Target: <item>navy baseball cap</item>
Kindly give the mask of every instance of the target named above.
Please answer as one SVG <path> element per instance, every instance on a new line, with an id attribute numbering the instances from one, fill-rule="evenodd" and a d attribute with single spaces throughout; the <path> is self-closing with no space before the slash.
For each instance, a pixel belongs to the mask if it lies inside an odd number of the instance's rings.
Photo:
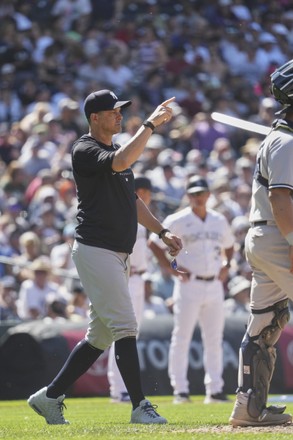
<path id="1" fill-rule="evenodd" d="M 97 113 L 101 111 L 113 110 L 113 109 L 122 107 L 126 107 L 130 105 L 132 101 L 119 101 L 117 97 L 114 92 L 107 89 L 93 92 L 86 97 L 84 104 L 84 111 L 88 120 L 92 113 Z"/>
<path id="2" fill-rule="evenodd" d="M 137 176 L 139 177 L 135 177 L 135 190 L 140 189 L 147 189 L 151 191 L 152 191 L 152 187 L 151 180 L 148 178 L 144 176 Z"/>
<path id="3" fill-rule="evenodd" d="M 203 178 L 200 176 L 193 176 L 189 178 L 186 187 L 186 192 L 189 194 L 193 194 L 198 192 L 209 191 L 209 187 L 207 181 Z"/>

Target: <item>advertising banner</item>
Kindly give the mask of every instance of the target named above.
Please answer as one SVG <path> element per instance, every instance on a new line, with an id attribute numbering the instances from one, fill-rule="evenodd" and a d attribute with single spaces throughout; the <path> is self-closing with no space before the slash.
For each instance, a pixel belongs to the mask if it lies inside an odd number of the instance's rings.
<path id="1" fill-rule="evenodd" d="M 24 399 L 41 387 L 47 385 L 54 377 L 62 366 L 73 347 L 84 337 L 86 329 L 86 323 L 74 323 L 68 322 L 52 324 L 41 321 L 35 321 L 17 325 L 8 329 L 0 339 L 0 399 Z M 138 341 L 138 348 L 143 386 L 146 395 L 171 395 L 172 391 L 168 375 L 168 357 L 173 320 L 171 315 L 161 316 L 150 319 L 144 319 Z M 245 329 L 247 318 L 227 318 L 225 325 L 223 346 L 224 354 L 224 372 L 225 392 L 232 395 L 237 387 L 238 351 Z M 270 392 L 276 394 L 293 392 L 293 327 L 292 323 L 285 328 L 277 345 L 277 361 Z M 82 377 L 81 376 L 67 393 L 68 396 L 109 396 L 109 388 L 107 373 L 108 349 L 103 354 Z M 190 394 L 204 394 L 204 384 L 203 349 L 199 327 L 196 328 L 190 345 L 188 378 L 190 383 Z"/>

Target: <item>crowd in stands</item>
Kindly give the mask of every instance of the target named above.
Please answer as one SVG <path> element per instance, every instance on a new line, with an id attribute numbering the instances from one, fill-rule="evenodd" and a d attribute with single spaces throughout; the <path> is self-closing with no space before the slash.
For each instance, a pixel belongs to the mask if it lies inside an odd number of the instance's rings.
<path id="1" fill-rule="evenodd" d="M 151 179 L 153 187 L 152 209 L 160 219 L 183 206 L 186 177 L 198 173 L 208 180 L 211 189 L 210 206 L 225 214 L 232 226 L 237 242 L 235 255 L 226 289 L 227 296 L 235 297 L 234 277 L 247 291 L 250 274 L 243 252 L 244 237 L 249 226 L 248 217 L 255 156 L 263 136 L 224 125 L 211 120 L 211 112 L 216 111 L 266 125 L 271 125 L 278 108 L 270 93 L 270 73 L 279 65 L 293 57 L 293 5 L 287 0 L 96 0 L 2 0 L 0 8 L 0 320 L 53 319 L 87 319 L 87 296 L 80 285 L 70 254 L 75 222 L 76 205 L 75 188 L 72 178 L 70 154 L 73 141 L 88 130 L 82 107 L 84 99 L 91 91 L 106 88 L 113 90 L 121 100 L 132 99 L 132 105 L 123 111 L 123 132 L 115 137 L 116 142 L 123 143 L 132 136 L 150 111 L 164 100 L 174 96 L 173 119 L 152 135 L 141 158 L 134 166 L 134 172 L 144 174 Z M 168 301 L 172 291 L 172 280 L 152 262 L 146 281 L 155 295 Z"/>

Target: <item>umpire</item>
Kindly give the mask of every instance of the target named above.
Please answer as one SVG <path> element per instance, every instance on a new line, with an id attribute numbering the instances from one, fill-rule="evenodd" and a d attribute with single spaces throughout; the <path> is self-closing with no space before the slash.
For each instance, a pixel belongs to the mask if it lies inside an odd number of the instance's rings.
<path id="1" fill-rule="evenodd" d="M 65 392 L 98 358 L 115 340 L 115 358 L 132 403 L 131 423 L 167 423 L 166 419 L 157 413 L 154 406 L 145 398 L 141 387 L 140 372 L 136 343 L 137 325 L 128 287 L 129 269 L 129 258 L 135 242 L 138 222 L 159 236 L 169 248 L 170 255 L 176 256 L 182 248 L 181 240 L 170 232 L 165 230 L 159 220 L 154 217 L 144 203 L 135 193 L 134 178 L 131 166 L 143 152 L 146 143 L 156 127 L 169 121 L 173 115 L 170 105 L 174 98 L 168 100 L 159 105 L 128 142 L 122 146 L 112 143 L 112 136 L 121 131 L 122 116 L 121 109 L 130 105 L 132 101 L 119 101 L 116 95 L 110 90 L 102 90 L 91 93 L 85 100 L 84 111 L 89 124 L 89 132 L 76 141 L 72 150 L 72 167 L 77 190 L 78 205 L 76 235 L 72 251 L 72 255 L 83 286 L 90 299 L 90 323 L 84 340 L 80 341 L 69 356 L 62 369 L 49 386 L 41 389 L 29 398 L 28 402 L 34 410 L 44 417 L 49 424 L 62 424 L 69 423 L 64 419 L 63 411 Z"/>

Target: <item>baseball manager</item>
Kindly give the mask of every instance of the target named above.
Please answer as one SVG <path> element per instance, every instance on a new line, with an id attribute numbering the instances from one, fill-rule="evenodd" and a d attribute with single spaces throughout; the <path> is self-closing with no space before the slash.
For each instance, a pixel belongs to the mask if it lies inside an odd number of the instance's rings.
<path id="1" fill-rule="evenodd" d="M 72 255 L 83 286 L 90 300 L 90 322 L 85 338 L 72 351 L 60 372 L 48 387 L 44 387 L 29 398 L 28 403 L 36 412 L 44 417 L 49 424 L 66 424 L 63 414 L 65 392 L 98 358 L 114 341 L 116 361 L 132 403 L 131 423 L 167 423 L 166 419 L 157 413 L 154 406 L 146 399 L 142 391 L 136 342 L 137 324 L 129 292 L 128 283 L 130 266 L 129 259 L 136 239 L 138 222 L 152 232 L 157 233 L 168 247 L 171 255 L 176 256 L 182 248 L 181 239 L 165 230 L 159 220 L 153 216 L 145 204 L 135 193 L 134 177 L 131 166 L 141 155 L 148 140 L 156 127 L 169 121 L 172 116 L 172 110 L 169 105 L 175 98 L 171 98 L 159 105 L 128 142 L 122 146 L 112 143 L 112 136 L 121 131 L 122 116 L 121 109 L 129 106 L 132 101 L 119 101 L 117 96 L 110 90 L 101 90 L 91 93 L 85 100 L 84 111 L 89 124 L 89 132 L 76 141 L 72 150 L 72 166 L 77 192 L 78 205 L 76 235 L 72 251 Z"/>

